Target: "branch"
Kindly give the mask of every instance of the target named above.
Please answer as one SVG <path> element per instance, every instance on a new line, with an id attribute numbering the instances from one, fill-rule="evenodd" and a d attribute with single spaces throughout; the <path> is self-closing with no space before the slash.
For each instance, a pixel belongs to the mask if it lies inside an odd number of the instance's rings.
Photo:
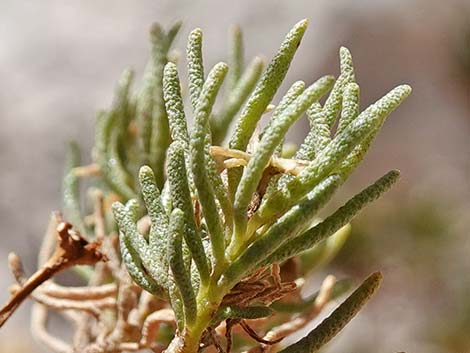
<path id="1" fill-rule="evenodd" d="M 40 285 L 58 273 L 66 269 L 76 265 L 93 265 L 100 261 L 107 261 L 107 259 L 99 250 L 100 242 L 89 242 L 85 239 L 77 232 L 72 229 L 72 225 L 66 222 L 60 222 L 56 229 L 58 240 L 54 253 L 45 264 L 28 279 L 16 293 L 14 293 L 10 299 L 0 311 L 0 328 L 4 324 L 24 300 Z"/>

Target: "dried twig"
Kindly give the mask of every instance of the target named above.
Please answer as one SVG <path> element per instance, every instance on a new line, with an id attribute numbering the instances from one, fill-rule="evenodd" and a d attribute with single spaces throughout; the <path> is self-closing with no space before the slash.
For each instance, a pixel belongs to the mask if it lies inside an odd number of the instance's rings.
<path id="1" fill-rule="evenodd" d="M 218 146 L 211 146 L 210 151 L 211 155 L 217 159 L 222 161 L 224 168 L 228 169 L 237 167 L 246 166 L 251 158 L 251 154 L 250 153 L 233 149 L 225 148 Z M 285 173 L 293 175 L 297 175 L 311 162 L 306 160 L 301 160 L 281 158 L 273 156 L 270 160 L 268 165 L 276 170 L 280 173 Z"/>
<path id="2" fill-rule="evenodd" d="M 273 345 L 281 341 L 284 337 L 279 338 L 274 340 L 267 340 L 261 337 L 247 324 L 245 320 L 240 320 L 240 325 L 245 331 L 251 337 L 258 342 L 260 342 L 266 345 Z"/>
<path id="3" fill-rule="evenodd" d="M 56 229 L 58 238 L 58 242 L 52 257 L 48 259 L 44 265 L 27 280 L 23 284 L 20 290 L 15 293 L 4 307 L 0 311 L 0 328 L 6 322 L 11 315 L 26 298 L 40 285 L 58 273 L 66 269 L 76 265 L 92 265 L 100 261 L 106 260 L 106 258 L 99 250 L 100 243 L 96 242 L 90 243 L 77 232 L 73 230 L 71 224 L 64 222 L 60 222 Z"/>
<path id="4" fill-rule="evenodd" d="M 142 330 L 142 337 L 140 341 L 140 347 L 150 347 L 155 341 L 160 325 L 163 323 L 169 324 L 173 326 L 176 324 L 173 310 L 166 308 L 154 312 L 147 317 L 143 325 Z"/>
<path id="5" fill-rule="evenodd" d="M 72 169 L 72 172 L 75 176 L 80 177 L 96 176 L 101 174 L 101 171 L 99 165 L 95 163 L 94 163 L 84 166 L 76 167 Z"/>
<path id="6" fill-rule="evenodd" d="M 53 351 L 59 353 L 72 353 L 72 347 L 60 339 L 49 334 L 46 329 L 47 321 L 47 314 L 48 308 L 42 304 L 34 303 L 32 310 L 32 317 L 35 319 L 31 321 L 32 327 L 31 327 L 34 337 L 48 347 Z"/>

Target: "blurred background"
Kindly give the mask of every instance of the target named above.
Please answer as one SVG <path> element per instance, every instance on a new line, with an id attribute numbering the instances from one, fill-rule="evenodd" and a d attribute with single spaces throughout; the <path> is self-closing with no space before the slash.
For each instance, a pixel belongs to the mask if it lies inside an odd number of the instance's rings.
<path id="1" fill-rule="evenodd" d="M 402 180 L 384 198 L 365 210 L 354 222 L 352 235 L 333 263 L 311 280 L 320 281 L 328 272 L 340 277 L 349 276 L 359 281 L 375 270 L 384 271 L 385 279 L 382 288 L 366 308 L 328 347 L 327 352 L 389 352 L 466 353 L 470 351 L 470 1 L 454 0 L 283 1 L 279 0 L 197 1 L 141 1 L 23 2 L 4 0 L 0 2 L 0 267 L 0 303 L 6 302 L 12 279 L 7 268 L 6 254 L 13 250 L 22 257 L 30 274 L 35 268 L 37 250 L 51 211 L 61 207 L 60 191 L 65 143 L 72 138 L 79 141 L 84 152 L 88 153 L 92 142 L 95 111 L 110 104 L 115 82 L 124 68 L 131 66 L 141 75 L 148 57 L 148 28 L 155 20 L 167 26 L 180 19 L 185 23 L 175 47 L 184 48 L 186 35 L 196 26 L 204 30 L 204 53 L 207 67 L 225 58 L 229 25 L 240 24 L 244 31 L 247 59 L 259 53 L 269 59 L 290 27 L 302 18 L 310 18 L 310 24 L 281 92 L 295 80 L 302 79 L 309 83 L 325 73 L 338 74 L 338 48 L 345 44 L 354 56 L 357 81 L 361 87 L 361 107 L 364 108 L 398 84 L 409 83 L 414 89 L 412 95 L 388 120 L 370 153 L 336 200 L 338 204 L 394 167 L 402 170 Z M 29 306 L 27 302 L 0 332 L 0 352 L 46 352 L 31 339 L 29 331 Z M 306 130 L 304 119 L 291 130 L 290 140 L 301 141 Z"/>

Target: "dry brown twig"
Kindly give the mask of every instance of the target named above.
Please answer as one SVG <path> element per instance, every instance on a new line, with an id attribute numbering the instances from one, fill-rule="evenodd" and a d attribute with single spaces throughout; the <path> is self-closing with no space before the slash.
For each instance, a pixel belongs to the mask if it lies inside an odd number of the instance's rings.
<path id="1" fill-rule="evenodd" d="M 46 261 L 42 267 L 29 278 L 21 284 L 21 288 L 14 293 L 10 299 L 0 311 L 0 328 L 19 306 L 35 289 L 58 273 L 75 265 L 93 265 L 100 261 L 106 261 L 107 257 L 100 252 L 100 242 L 89 242 L 73 229 L 71 224 L 60 220 L 56 229 L 56 233 L 58 241 L 54 252 L 50 258 Z"/>

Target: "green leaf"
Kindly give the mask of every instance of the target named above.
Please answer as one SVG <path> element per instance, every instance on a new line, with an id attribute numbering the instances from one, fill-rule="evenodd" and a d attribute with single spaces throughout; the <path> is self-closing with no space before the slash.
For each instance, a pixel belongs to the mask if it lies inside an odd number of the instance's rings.
<path id="1" fill-rule="evenodd" d="M 181 21 L 177 21 L 171 26 L 167 33 L 166 38 L 166 42 L 167 50 L 170 48 L 181 28 L 182 24 L 182 22 Z"/>
<path id="2" fill-rule="evenodd" d="M 368 301 L 378 288 L 382 280 L 382 273 L 376 272 L 371 275 L 326 319 L 306 336 L 297 342 L 282 350 L 280 353 L 312 353 L 316 352 L 333 338 L 340 330 L 346 326 Z"/>
<path id="3" fill-rule="evenodd" d="M 255 57 L 246 69 L 235 85 L 226 96 L 222 107 L 220 113 L 214 114 L 211 118 L 211 128 L 214 145 L 221 145 L 235 116 L 239 111 L 242 105 L 246 100 L 254 88 L 261 75 L 264 63 L 262 59 L 258 57 Z M 232 72 L 231 68 L 228 73 Z"/>
<path id="4" fill-rule="evenodd" d="M 194 111 L 196 110 L 198 103 L 199 98 L 204 82 L 204 70 L 202 52 L 202 32 L 200 28 L 195 28 L 190 34 L 188 39 L 187 50 L 188 71 L 189 87 L 189 94 L 191 103 Z"/>
<path id="5" fill-rule="evenodd" d="M 326 120 L 326 115 L 325 111 L 318 102 L 311 106 L 307 112 L 307 114 L 311 128 L 311 130 L 307 137 L 306 147 L 309 147 L 307 151 L 303 151 L 305 155 L 303 159 L 312 160 L 317 155 L 330 143 L 331 139 L 331 131 L 327 121 Z"/>
<path id="6" fill-rule="evenodd" d="M 80 166 L 80 150 L 78 144 L 74 141 L 70 141 L 68 144 L 66 153 L 63 186 L 63 200 L 64 214 L 66 219 L 83 234 L 88 234 L 88 231 L 83 221 L 82 214 L 80 207 L 80 201 L 79 178 L 73 172 L 73 168 Z"/>
<path id="7" fill-rule="evenodd" d="M 132 200 L 125 206 L 118 202 L 113 203 L 113 213 L 116 221 L 119 227 L 119 237 L 122 261 L 125 263 L 131 277 L 143 288 L 153 294 L 162 297 L 164 296 L 164 289 L 165 283 L 159 282 L 162 278 L 161 268 L 156 265 L 154 260 L 149 255 L 148 245 L 142 235 L 138 233 L 135 222 L 137 203 Z"/>
<path id="8" fill-rule="evenodd" d="M 163 88 L 163 76 L 164 68 L 168 60 L 167 55 L 171 42 L 167 36 L 159 31 L 151 32 L 151 36 L 153 48 L 153 66 L 155 85 L 153 93 L 153 100 L 150 147 L 149 153 L 149 162 L 156 175 L 157 185 L 163 187 L 164 177 L 163 171 L 165 162 L 166 151 L 170 142 L 170 133 L 168 117 L 165 107 Z M 172 36 L 176 35 L 179 25 L 173 28 Z"/>
<path id="9" fill-rule="evenodd" d="M 214 159 L 210 153 L 210 136 L 208 133 L 206 136 L 206 155 L 205 159 L 207 168 L 207 172 L 210 183 L 213 187 L 214 193 L 218 201 L 224 216 L 224 224 L 227 229 L 227 231 L 231 231 L 233 227 L 233 209 L 232 204 L 229 197 L 228 192 L 216 163 Z"/>
<path id="10" fill-rule="evenodd" d="M 211 238 L 211 242 L 216 268 L 220 264 L 225 262 L 224 251 L 225 253 L 225 245 L 223 228 L 220 219 L 213 189 L 208 176 L 206 157 L 208 153 L 206 140 L 208 131 L 208 120 L 210 115 L 218 92 L 228 69 L 226 63 L 218 63 L 209 73 L 207 80 L 204 84 L 195 113 L 194 125 L 192 131 L 190 144 L 191 168 L 200 203 L 204 217 Z"/>
<path id="11" fill-rule="evenodd" d="M 131 274 L 138 275 L 140 281 L 144 279 L 150 283 L 155 283 L 158 287 L 158 293 L 164 293 L 164 289 L 167 285 L 163 279 L 166 271 L 162 268 L 157 258 L 150 256 L 149 246 L 143 235 L 138 232 L 135 218 L 138 212 L 138 203 L 134 200 L 130 200 L 125 206 L 118 202 L 113 203 L 112 208 L 114 216 L 119 228 L 121 238 L 123 238 L 123 244 L 121 245 L 129 254 L 128 260 Z M 142 272 L 140 275 L 137 270 Z M 143 273 L 145 276 L 141 277 Z"/>
<path id="12" fill-rule="evenodd" d="M 166 109 L 168 116 L 171 135 L 173 141 L 180 141 L 187 151 L 189 148 L 189 137 L 183 102 L 181 94 L 181 88 L 176 65 L 170 62 L 166 64 L 164 71 L 163 84 L 163 90 Z"/>
<path id="13" fill-rule="evenodd" d="M 175 314 L 176 321 L 177 327 L 180 332 L 183 331 L 185 325 L 184 311 L 184 307 L 181 295 L 179 290 L 173 277 L 173 276 L 169 275 L 169 295 L 171 307 Z"/>
<path id="14" fill-rule="evenodd" d="M 292 85 L 276 107 L 274 113 L 273 111 L 273 116 L 279 114 L 285 110 L 290 104 L 292 104 L 297 97 L 304 92 L 305 88 L 305 83 L 302 81 L 297 81 Z M 285 174 L 283 175 L 276 175 L 272 177 L 265 193 L 264 198 L 268 198 L 274 191 L 278 189 L 279 185 L 283 185 L 293 176 Z M 273 155 L 276 156 L 280 156 L 283 152 L 283 148 L 287 147 L 282 143 L 277 146 L 277 147 Z M 266 132 L 274 118 L 271 118 L 265 128 L 261 136 Z"/>
<path id="15" fill-rule="evenodd" d="M 340 58 L 340 75 L 333 88 L 329 96 L 324 105 L 325 119 L 330 129 L 333 126 L 336 120 L 337 116 L 341 109 L 343 92 L 347 84 L 354 82 L 355 79 L 352 58 L 351 54 L 347 48 L 341 47 L 339 52 Z"/>
<path id="16" fill-rule="evenodd" d="M 370 132 L 359 145 L 357 145 L 340 165 L 337 170 L 338 174 L 342 175 L 343 179 L 346 179 L 355 169 L 363 159 L 365 155 L 368 151 L 373 141 L 378 134 L 384 122 L 383 118 Z M 402 85 L 391 91 L 386 97 L 388 96 L 390 102 L 400 102 L 411 92 L 411 88 L 406 85 Z M 382 111 L 389 109 L 385 106 L 380 106 L 379 102 L 375 105 L 367 109 L 373 108 Z"/>
<path id="17" fill-rule="evenodd" d="M 188 182 L 188 177 L 185 165 L 184 148 L 180 142 L 176 141 L 170 145 L 168 152 L 167 172 L 172 201 L 172 207 L 180 209 L 184 215 L 184 238 L 198 269 L 202 282 L 206 284 L 209 279 L 209 270 L 208 261 L 205 254 L 200 234 L 196 224 L 194 210 Z"/>
<path id="18" fill-rule="evenodd" d="M 343 93 L 342 106 L 341 114 L 338 126 L 337 133 L 341 133 L 359 114 L 359 105 L 360 91 L 359 86 L 355 83 L 349 83 L 345 88 Z"/>
<path id="19" fill-rule="evenodd" d="M 186 268 L 183 257 L 182 248 L 182 241 L 185 225 L 185 215 L 183 211 L 177 208 L 175 208 L 170 216 L 169 241 L 168 253 L 170 266 L 173 277 L 181 295 L 184 308 L 185 322 L 189 324 L 193 323 L 197 316 L 197 307 L 195 295 L 192 286 L 190 276 Z"/>
<path id="20" fill-rule="evenodd" d="M 230 32 L 230 51 L 228 64 L 229 64 L 230 69 L 228 77 L 228 88 L 229 92 L 234 90 L 240 78 L 244 68 L 244 52 L 243 39 L 242 32 L 239 26 L 234 26 Z"/>
<path id="21" fill-rule="evenodd" d="M 285 244 L 290 239 L 296 236 L 303 228 L 314 217 L 316 213 L 331 197 L 339 184 L 340 177 L 333 175 L 328 178 L 317 186 L 304 200 L 287 212 L 270 226 L 265 233 L 261 235 L 234 261 L 228 267 L 223 276 L 221 283 L 229 288 L 235 284 L 247 274 L 253 270 L 267 257 Z"/>
<path id="22" fill-rule="evenodd" d="M 145 272 L 138 254 L 131 247 L 128 240 L 125 236 L 120 235 L 119 239 L 121 258 L 123 262 L 126 266 L 128 272 L 132 279 L 142 288 L 148 292 L 161 297 L 162 289 L 150 276 L 148 276 Z"/>
<path id="23" fill-rule="evenodd" d="M 386 117 L 408 96 L 411 91 L 410 87 L 405 84 L 394 89 L 362 113 L 328 144 L 315 159 L 296 177 L 290 181 L 280 190 L 272 194 L 270 198 L 262 204 L 257 212 L 256 217 L 257 221 L 269 219 L 275 215 L 281 213 L 291 205 L 294 204 L 308 192 L 316 184 L 335 169 L 349 154 L 355 147 L 359 144 L 372 132 L 381 125 Z"/>
<path id="24" fill-rule="evenodd" d="M 257 124 L 267 107 L 273 98 L 284 78 L 305 31 L 308 24 L 308 20 L 303 20 L 296 24 L 287 35 L 277 53 L 271 61 L 247 102 L 241 113 L 236 125 L 235 130 L 229 142 L 229 147 L 233 149 L 245 150 L 248 143 L 255 130 Z M 229 171 L 229 184 L 231 190 L 235 190 L 241 177 L 241 170 L 238 168 Z"/>
<path id="25" fill-rule="evenodd" d="M 152 259 L 155 259 L 155 266 L 161 268 L 161 283 L 165 283 L 167 280 L 168 262 L 167 253 L 168 233 L 169 219 L 160 200 L 160 193 L 156 184 L 154 173 L 149 166 L 142 166 L 139 172 L 139 177 L 143 198 L 151 224 L 149 235 L 149 254 Z"/>
<path id="26" fill-rule="evenodd" d="M 399 179 L 399 172 L 395 170 L 389 172 L 379 179 L 373 184 L 366 188 L 351 199 L 344 205 L 323 221 L 295 238 L 286 243 L 279 249 L 262 262 L 262 265 L 276 263 L 280 263 L 287 259 L 297 255 L 306 250 L 310 249 L 316 244 L 326 239 L 352 220 L 363 208 L 380 197 L 384 193 L 389 190 L 394 183 Z"/>
<path id="27" fill-rule="evenodd" d="M 305 31 L 308 24 L 308 20 L 302 20 L 293 27 L 286 37 L 277 53 L 270 63 L 243 110 L 235 131 L 230 141 L 230 148 L 244 150 L 258 122 L 268 105 L 271 101 L 284 78 Z"/>
<path id="28" fill-rule="evenodd" d="M 123 140 L 124 140 L 127 127 L 125 123 L 127 122 L 126 114 L 128 113 L 129 103 L 130 86 L 133 78 L 133 72 L 125 69 L 117 86 L 114 100 L 110 112 L 103 115 L 98 119 L 97 136 L 99 141 L 96 146 L 96 160 L 99 165 L 104 178 L 110 187 L 117 193 L 127 200 L 138 197 L 133 188 L 133 178 L 126 168 L 125 162 L 122 158 L 120 148 Z"/>
<path id="29" fill-rule="evenodd" d="M 226 319 L 250 319 L 248 320 L 264 318 L 270 316 L 275 312 L 271 308 L 264 306 L 253 306 L 243 307 L 232 305 L 234 306 L 226 306 L 219 309 L 212 320 L 210 325 L 215 325 Z"/>
<path id="30" fill-rule="evenodd" d="M 328 264 L 333 259 L 344 244 L 351 232 L 351 225 L 347 224 L 322 242 L 314 246 L 313 248 L 306 251 L 300 255 L 300 261 L 303 274 L 311 273 L 312 271 L 316 271 Z"/>
<path id="31" fill-rule="evenodd" d="M 118 129 L 113 129 L 111 133 L 107 154 L 107 165 L 105 169 L 108 181 L 113 189 L 126 200 L 137 198 L 137 195 L 132 185 L 133 183 L 133 178 L 130 173 L 126 168 L 124 160 L 122 158 L 120 150 L 120 143 L 123 137 Z"/>
<path id="32" fill-rule="evenodd" d="M 235 196 L 234 208 L 235 214 L 235 241 L 239 241 L 245 233 L 247 220 L 247 210 L 253 194 L 256 190 L 262 175 L 271 158 L 276 147 L 281 143 L 289 128 L 313 102 L 317 101 L 331 86 L 334 80 L 331 76 L 324 76 L 314 83 L 301 94 L 288 106 L 282 110 L 275 111 L 268 127 L 244 171 Z"/>
<path id="33" fill-rule="evenodd" d="M 163 69 L 165 53 L 165 38 L 164 31 L 158 23 L 154 23 L 150 29 L 151 57 L 146 68 L 143 79 L 143 84 L 137 98 L 137 116 L 138 130 L 142 146 L 142 151 L 147 159 L 150 150 L 152 135 L 153 112 L 155 105 L 155 101 L 161 89 L 161 70 Z M 143 162 L 148 162 L 145 158 Z"/>

